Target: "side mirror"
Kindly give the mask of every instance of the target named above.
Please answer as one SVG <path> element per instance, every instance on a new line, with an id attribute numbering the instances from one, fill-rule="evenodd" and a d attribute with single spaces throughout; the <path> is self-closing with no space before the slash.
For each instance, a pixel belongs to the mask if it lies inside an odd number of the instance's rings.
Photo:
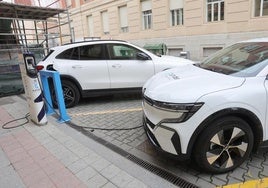
<path id="1" fill-rule="evenodd" d="M 137 59 L 140 60 L 150 60 L 151 59 L 147 54 L 140 52 L 136 54 Z"/>

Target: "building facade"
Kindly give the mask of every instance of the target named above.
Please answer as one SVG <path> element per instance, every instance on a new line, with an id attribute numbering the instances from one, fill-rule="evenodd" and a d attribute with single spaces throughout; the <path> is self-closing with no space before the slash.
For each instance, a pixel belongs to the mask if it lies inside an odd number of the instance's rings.
<path id="1" fill-rule="evenodd" d="M 164 43 L 167 47 L 167 54 L 179 56 L 181 51 L 188 52 L 191 60 L 199 61 L 225 46 L 241 40 L 243 40 L 260 37 L 268 37 L 268 0 L 84 0 L 65 0 L 66 5 L 69 10 L 73 37 L 75 41 L 94 38 L 126 40 L 143 47 L 147 44 L 155 44 Z"/>

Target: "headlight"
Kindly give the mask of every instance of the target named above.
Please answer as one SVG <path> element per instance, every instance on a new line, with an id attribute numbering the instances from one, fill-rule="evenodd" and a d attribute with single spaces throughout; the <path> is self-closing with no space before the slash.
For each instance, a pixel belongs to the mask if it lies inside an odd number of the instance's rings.
<path id="1" fill-rule="evenodd" d="M 187 121 L 190 117 L 191 117 L 201 108 L 204 103 L 197 103 L 183 104 L 165 103 L 162 107 L 161 105 L 161 109 L 164 110 L 170 111 L 177 112 L 179 116 L 177 117 L 179 118 L 171 119 L 164 119 L 160 122 L 163 123 L 179 123 Z"/>
<path id="2" fill-rule="evenodd" d="M 172 113 L 176 113 L 178 115 L 177 118 L 170 118 L 164 119 L 158 123 L 180 123 L 185 121 L 192 117 L 194 113 L 195 113 L 201 108 L 204 103 L 200 102 L 201 103 L 173 103 L 156 101 L 151 99 L 144 95 L 144 99 L 146 103 L 152 106 L 161 110 L 168 111 Z"/>

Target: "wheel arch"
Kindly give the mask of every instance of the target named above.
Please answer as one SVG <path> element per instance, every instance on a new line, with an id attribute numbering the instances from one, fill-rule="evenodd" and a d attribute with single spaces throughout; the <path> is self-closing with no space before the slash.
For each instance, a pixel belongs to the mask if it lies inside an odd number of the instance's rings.
<path id="1" fill-rule="evenodd" d="M 82 88 L 78 81 L 73 77 L 68 75 L 60 75 L 61 80 L 66 80 L 72 82 L 74 85 L 75 83 L 75 85 L 78 89 L 81 97 L 82 95 Z"/>
<path id="2" fill-rule="evenodd" d="M 254 138 L 253 151 L 256 151 L 263 139 L 263 130 L 261 122 L 257 116 L 252 112 L 246 109 L 240 108 L 227 108 L 229 109 L 224 109 L 214 113 L 205 119 L 198 127 L 193 134 L 191 138 L 187 149 L 187 153 L 192 154 L 194 146 L 198 137 L 207 126 L 212 122 L 218 118 L 226 117 L 229 116 L 233 116 L 238 117 L 242 119 L 248 123 L 251 128 L 253 132 Z"/>

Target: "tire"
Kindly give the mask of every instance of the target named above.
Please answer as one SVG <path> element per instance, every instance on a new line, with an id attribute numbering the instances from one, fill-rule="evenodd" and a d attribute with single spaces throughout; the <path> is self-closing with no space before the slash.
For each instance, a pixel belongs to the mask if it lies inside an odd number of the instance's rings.
<path id="1" fill-rule="evenodd" d="M 78 89 L 75 84 L 74 85 L 71 81 L 65 80 L 63 80 L 61 81 L 63 93 L 64 99 L 65 104 L 66 108 L 70 108 L 78 104 L 78 103 L 80 99 L 80 93 Z M 52 101 L 54 106 L 57 107 L 58 107 L 55 92 L 53 88 L 52 93 Z"/>
<path id="2" fill-rule="evenodd" d="M 253 147 L 254 137 L 251 129 L 247 122 L 237 117 L 228 116 L 230 117 L 226 117 L 218 119 L 209 124 L 209 125 L 201 134 L 198 138 L 196 144 L 194 148 L 194 157 L 195 161 L 201 170 L 208 172 L 215 173 L 225 173 L 234 169 L 242 164 L 249 156 L 251 152 Z"/>

